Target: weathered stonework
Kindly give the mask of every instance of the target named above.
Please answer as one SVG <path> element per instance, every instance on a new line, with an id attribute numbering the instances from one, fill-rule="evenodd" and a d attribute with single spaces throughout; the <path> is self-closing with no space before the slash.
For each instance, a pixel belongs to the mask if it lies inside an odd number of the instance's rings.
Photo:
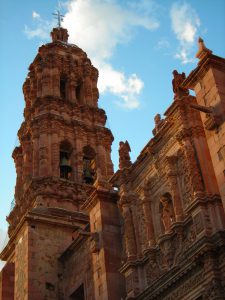
<path id="1" fill-rule="evenodd" d="M 164 300 L 180 299 L 185 300 L 225 299 L 225 215 L 222 203 L 225 193 L 224 161 L 225 157 L 224 120 L 225 105 L 224 100 L 225 60 L 212 54 L 200 38 L 198 51 L 199 65 L 188 76 L 175 70 L 173 82 L 174 100 L 165 113 L 165 119 L 157 113 L 152 137 L 133 164 L 130 159 L 130 147 L 128 141 L 119 143 L 119 170 L 114 174 L 110 153 L 113 139 L 111 131 L 105 127 L 106 117 L 104 110 L 98 108 L 97 69 L 93 67 L 85 52 L 75 45 L 69 44 L 67 30 L 59 27 L 52 30 L 52 42 L 40 47 L 37 55 L 30 67 L 23 88 L 25 101 L 24 120 L 18 132 L 20 144 L 13 152 L 17 176 L 15 191 L 15 205 L 7 219 L 9 223 L 9 241 L 0 256 L 7 263 L 0 274 L 0 300 L 44 300 L 48 299 L 109 300 L 133 299 Z M 196 90 L 196 97 L 189 95 L 189 88 Z"/>

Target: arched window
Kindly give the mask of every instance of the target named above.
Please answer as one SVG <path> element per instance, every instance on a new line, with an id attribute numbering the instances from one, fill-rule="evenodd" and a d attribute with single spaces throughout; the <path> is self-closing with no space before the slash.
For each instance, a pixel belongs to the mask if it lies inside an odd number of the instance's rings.
<path id="1" fill-rule="evenodd" d="M 89 184 L 93 184 L 95 180 L 96 171 L 95 160 L 96 153 L 95 153 L 94 149 L 89 146 L 85 146 L 83 149 L 83 178 L 85 183 Z"/>
<path id="2" fill-rule="evenodd" d="M 71 156 L 72 148 L 71 144 L 67 141 L 62 141 L 60 145 L 60 177 L 66 179 L 70 179 L 72 175 L 72 170 L 70 158 Z"/>
<path id="3" fill-rule="evenodd" d="M 60 96 L 63 100 L 66 99 L 67 93 L 67 78 L 65 76 L 61 76 L 60 81 Z"/>
<path id="4" fill-rule="evenodd" d="M 174 212 L 172 198 L 170 194 L 168 193 L 164 193 L 160 198 L 160 207 L 161 223 L 163 227 L 164 231 L 164 233 L 167 233 L 171 231 L 171 226 L 174 221 L 175 221 L 175 217 Z"/>

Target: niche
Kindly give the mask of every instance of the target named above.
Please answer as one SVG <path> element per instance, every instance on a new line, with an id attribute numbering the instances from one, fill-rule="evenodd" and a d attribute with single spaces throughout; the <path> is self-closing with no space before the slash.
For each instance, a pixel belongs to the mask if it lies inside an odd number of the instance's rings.
<path id="1" fill-rule="evenodd" d="M 85 146 L 83 149 L 83 178 L 85 183 L 89 184 L 93 184 L 95 180 L 96 175 L 96 171 L 95 158 L 96 154 L 93 148 L 89 146 Z"/>
<path id="2" fill-rule="evenodd" d="M 169 193 L 165 193 L 160 197 L 160 201 L 159 210 L 161 218 L 161 222 L 162 228 L 164 233 L 169 233 L 171 230 L 171 226 L 172 224 L 175 220 L 175 216 L 173 206 L 172 198 L 170 194 Z"/>
<path id="3" fill-rule="evenodd" d="M 72 148 L 71 144 L 67 141 L 62 141 L 60 145 L 60 178 L 69 179 L 71 179 L 72 171 L 71 162 L 70 157 L 71 159 Z"/>

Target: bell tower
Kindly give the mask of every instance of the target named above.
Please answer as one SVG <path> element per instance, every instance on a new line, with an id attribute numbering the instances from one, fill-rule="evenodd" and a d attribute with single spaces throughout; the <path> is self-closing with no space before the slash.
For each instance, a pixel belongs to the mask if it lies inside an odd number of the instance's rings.
<path id="1" fill-rule="evenodd" d="M 66 29 L 58 27 L 51 31 L 52 42 L 40 47 L 38 53 L 30 67 L 28 75 L 23 86 L 23 90 L 26 104 L 24 112 L 25 119 L 20 128 L 18 134 L 21 146 L 15 148 L 13 155 L 17 172 L 17 182 L 15 192 L 15 206 L 8 219 L 10 226 L 9 235 L 15 229 L 16 225 L 29 208 L 38 206 L 51 207 L 59 207 L 66 209 L 78 210 L 86 195 L 90 190 L 99 173 L 106 181 L 113 173 L 113 167 L 110 156 L 113 137 L 109 129 L 105 128 L 106 116 L 104 110 L 98 108 L 98 90 L 97 85 L 98 71 L 91 63 L 85 52 L 75 45 L 68 43 L 68 34 Z"/>
<path id="2" fill-rule="evenodd" d="M 15 148 L 12 155 L 15 162 L 17 177 L 15 192 L 15 206 L 7 218 L 9 225 L 9 242 L 1 254 L 1 259 L 10 264 L 14 278 L 14 299 L 60 299 L 61 292 L 59 282 L 58 259 L 65 249 L 71 245 L 73 233 L 77 230 L 89 231 L 86 236 L 91 235 L 89 228 L 89 213 L 92 206 L 88 204 L 90 196 L 95 192 L 95 203 L 98 202 L 97 182 L 106 182 L 113 174 L 113 166 L 110 155 L 113 136 L 110 130 L 105 127 L 106 119 L 105 110 L 98 108 L 98 99 L 99 95 L 97 85 L 98 71 L 92 64 L 86 53 L 76 45 L 68 43 L 68 31 L 59 26 L 51 31 L 52 42 L 41 46 L 34 60 L 29 67 L 29 71 L 23 86 L 23 90 L 25 101 L 24 120 L 18 132 L 20 146 Z M 110 187 L 108 192 L 103 190 L 109 203 L 111 198 L 116 212 L 116 196 L 111 197 Z M 110 295 L 110 287 L 104 287 L 106 280 L 101 284 Z M 113 280 L 110 284 L 113 290 L 117 290 Z M 118 221 L 114 217 L 114 222 L 118 228 Z M 104 202 L 104 195 L 100 200 Z"/>

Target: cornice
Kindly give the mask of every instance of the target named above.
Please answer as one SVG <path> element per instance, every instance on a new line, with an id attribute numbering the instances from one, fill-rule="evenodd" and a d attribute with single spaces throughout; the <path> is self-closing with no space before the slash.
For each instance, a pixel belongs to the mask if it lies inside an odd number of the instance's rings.
<path id="1" fill-rule="evenodd" d="M 88 211 L 89 211 L 96 205 L 98 201 L 103 202 L 111 202 L 116 203 L 118 200 L 118 195 L 117 191 L 107 189 L 99 187 L 100 188 L 97 188 L 92 192 L 87 200 L 83 203 L 82 208 Z"/>
<path id="2" fill-rule="evenodd" d="M 6 262 L 8 258 L 12 253 L 14 251 L 16 239 L 20 230 L 26 222 L 49 224 L 48 225 L 71 228 L 75 230 L 81 227 L 76 224 L 83 224 L 84 226 L 89 223 L 89 218 L 86 214 L 79 212 L 71 212 L 63 209 L 55 208 L 49 208 L 39 207 L 28 211 L 26 215 L 22 217 L 21 221 L 19 222 L 10 238 L 9 242 L 6 246 L 2 251 L 0 255 L 0 259 Z"/>
<path id="3" fill-rule="evenodd" d="M 204 76 L 210 67 L 213 67 L 217 69 L 221 69 L 221 70 L 225 71 L 225 59 L 221 57 L 216 56 L 216 55 L 211 54 L 199 61 L 198 65 L 187 77 L 184 81 L 181 86 L 184 88 L 192 89 L 193 90 L 198 81 L 200 81 Z"/>

